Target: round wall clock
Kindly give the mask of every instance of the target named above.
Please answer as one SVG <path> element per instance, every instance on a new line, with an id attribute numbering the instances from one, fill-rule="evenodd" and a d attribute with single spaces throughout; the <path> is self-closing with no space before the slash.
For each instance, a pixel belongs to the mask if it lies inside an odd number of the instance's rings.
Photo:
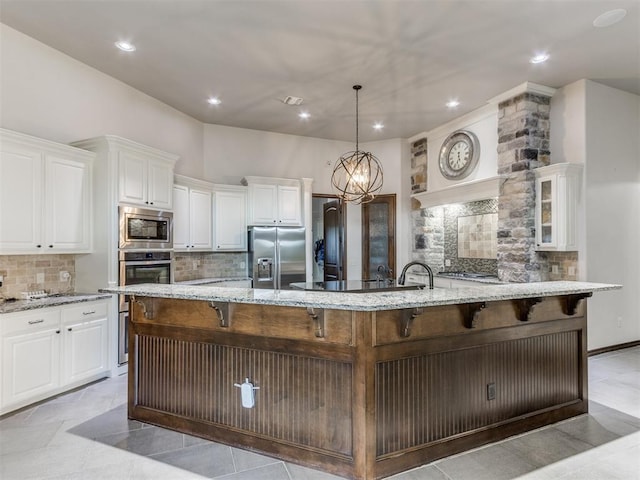
<path id="1" fill-rule="evenodd" d="M 456 180 L 464 178 L 472 172 L 478 162 L 480 151 L 480 146 L 476 135 L 469 131 L 461 130 L 457 130 L 448 136 L 445 140 L 440 151 L 439 164 L 440 171 L 445 178 Z"/>

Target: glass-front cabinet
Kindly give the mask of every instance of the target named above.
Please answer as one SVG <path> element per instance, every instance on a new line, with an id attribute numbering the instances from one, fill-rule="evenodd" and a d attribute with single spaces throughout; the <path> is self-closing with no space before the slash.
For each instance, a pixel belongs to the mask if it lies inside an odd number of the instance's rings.
<path id="1" fill-rule="evenodd" d="M 545 251 L 573 251 L 578 249 L 577 240 L 577 216 L 580 188 L 582 165 L 569 163 L 561 163 L 535 169 L 536 175 L 536 250 Z"/>

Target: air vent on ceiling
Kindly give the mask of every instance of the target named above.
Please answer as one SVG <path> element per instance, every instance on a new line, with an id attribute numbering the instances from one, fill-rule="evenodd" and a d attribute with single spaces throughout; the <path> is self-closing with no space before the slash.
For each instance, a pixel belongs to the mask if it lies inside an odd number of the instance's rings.
<path id="1" fill-rule="evenodd" d="M 300 106 L 303 102 L 303 98 L 291 96 L 287 96 L 282 99 L 283 103 L 287 105 Z"/>

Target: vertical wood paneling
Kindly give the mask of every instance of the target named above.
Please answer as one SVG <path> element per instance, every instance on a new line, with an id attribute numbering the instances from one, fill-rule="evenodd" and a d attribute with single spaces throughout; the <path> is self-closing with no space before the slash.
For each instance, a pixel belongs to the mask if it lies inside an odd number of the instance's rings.
<path id="1" fill-rule="evenodd" d="M 480 346 L 464 350 L 425 355 L 378 363 L 376 369 L 377 456 L 384 455 L 433 442 L 539 410 L 579 399 L 580 391 L 579 359 L 581 354 L 578 331 L 571 331 Z M 487 401 L 487 386 L 490 382 L 496 384 L 496 400 Z"/>
<path id="2" fill-rule="evenodd" d="M 351 425 L 352 379 L 352 366 L 348 363 L 242 348 L 184 341 L 139 334 L 137 358 L 139 376 L 137 390 L 138 405 L 147 407 L 192 419 L 228 426 L 272 438 L 348 455 L 352 454 L 352 431 L 343 425 Z M 240 389 L 235 387 L 233 383 L 242 383 L 246 377 L 257 387 L 255 408 L 249 409 L 241 407 Z"/>

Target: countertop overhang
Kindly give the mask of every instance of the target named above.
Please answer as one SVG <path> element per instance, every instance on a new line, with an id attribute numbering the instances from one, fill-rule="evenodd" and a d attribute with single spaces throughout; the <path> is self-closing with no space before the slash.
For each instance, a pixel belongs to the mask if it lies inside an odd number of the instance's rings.
<path id="1" fill-rule="evenodd" d="M 255 289 L 214 287 L 216 286 L 143 284 L 124 287 L 112 287 L 101 289 L 102 293 L 123 294 L 145 297 L 169 298 L 221 302 L 336 309 L 341 310 L 374 311 L 484 302 L 500 301 L 513 299 L 570 295 L 621 289 L 621 285 L 584 282 L 553 281 L 548 282 L 490 285 L 459 288 L 436 288 L 432 290 L 410 290 L 363 293 L 353 293 Z"/>

